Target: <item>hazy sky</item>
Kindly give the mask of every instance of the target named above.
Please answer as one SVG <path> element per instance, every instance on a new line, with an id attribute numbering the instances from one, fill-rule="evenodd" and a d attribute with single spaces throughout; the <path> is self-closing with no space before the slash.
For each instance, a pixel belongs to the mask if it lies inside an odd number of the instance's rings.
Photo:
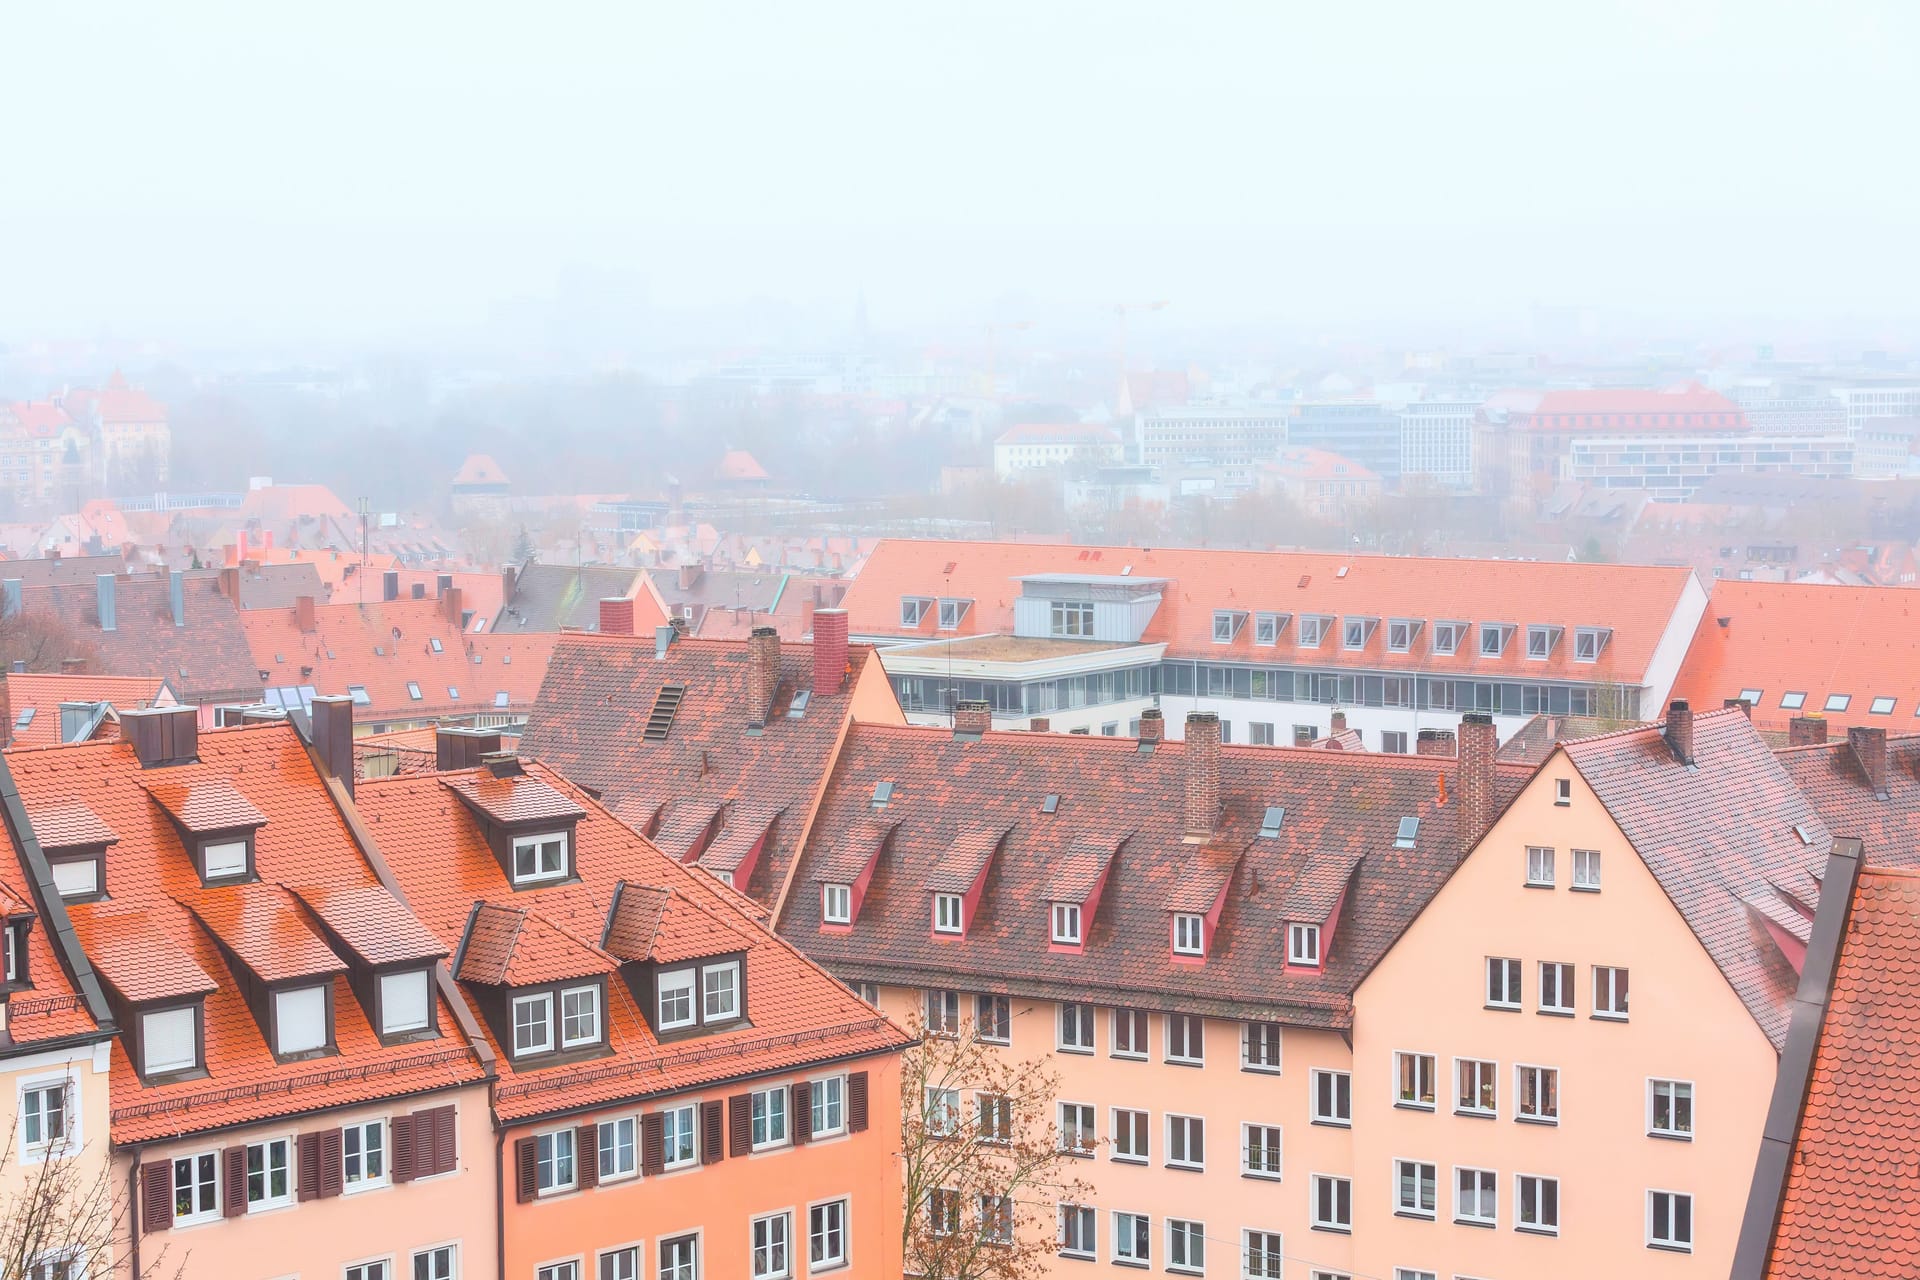
<path id="1" fill-rule="evenodd" d="M 437 333 L 476 323 L 503 299 L 552 294 L 559 273 L 580 266 L 637 272 L 660 307 L 711 309 L 771 298 L 847 314 L 862 289 L 877 325 L 978 324 L 997 298 L 1066 316 L 1124 299 L 1165 298 L 1190 322 L 1461 327 L 1511 320 L 1537 299 L 1685 323 L 1861 324 L 1891 330 L 1920 311 L 1920 167 L 1914 159 L 1920 27 L 1913 1 L 1600 0 L 1499 3 L 1015 3 L 442 3 L 212 4 L 0 4 L 0 337 L 159 333 L 214 337 Z"/>

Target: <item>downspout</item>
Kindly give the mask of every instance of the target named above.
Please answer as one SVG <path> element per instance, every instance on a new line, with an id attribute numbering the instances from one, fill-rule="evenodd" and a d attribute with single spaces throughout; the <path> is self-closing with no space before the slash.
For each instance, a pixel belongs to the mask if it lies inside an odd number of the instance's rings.
<path id="1" fill-rule="evenodd" d="M 496 1173 L 496 1210 L 495 1214 L 496 1240 L 496 1277 L 500 1280 L 505 1280 L 506 1275 L 505 1258 L 505 1240 L 504 1147 L 506 1132 L 504 1125 L 497 1125 L 496 1132 L 495 1169 Z M 498 1086 L 496 1082 L 489 1085 L 490 1094 Z M 497 1104 L 493 1111 L 498 1116 Z"/>
<path id="2" fill-rule="evenodd" d="M 129 1170 L 128 1215 L 130 1242 L 130 1276 L 137 1278 L 143 1274 L 140 1263 L 140 1242 L 143 1206 L 139 1204 L 137 1195 L 141 1165 L 141 1151 L 136 1147 Z"/>

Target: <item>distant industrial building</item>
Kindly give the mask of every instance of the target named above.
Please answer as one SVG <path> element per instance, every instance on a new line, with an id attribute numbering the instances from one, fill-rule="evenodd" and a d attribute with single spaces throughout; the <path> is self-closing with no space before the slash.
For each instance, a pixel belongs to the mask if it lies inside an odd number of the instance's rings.
<path id="1" fill-rule="evenodd" d="M 1134 461 L 1167 472 L 1198 467 L 1215 470 L 1225 488 L 1245 489 L 1254 486 L 1258 464 L 1274 458 L 1289 440 L 1289 410 L 1284 408 L 1226 408 L 1187 406 L 1146 410 L 1135 417 Z"/>
<path id="2" fill-rule="evenodd" d="M 1419 480 L 1446 487 L 1463 488 L 1471 485 L 1473 478 L 1474 417 L 1477 401 L 1418 401 L 1405 405 L 1400 414 L 1400 474 L 1403 482 Z"/>

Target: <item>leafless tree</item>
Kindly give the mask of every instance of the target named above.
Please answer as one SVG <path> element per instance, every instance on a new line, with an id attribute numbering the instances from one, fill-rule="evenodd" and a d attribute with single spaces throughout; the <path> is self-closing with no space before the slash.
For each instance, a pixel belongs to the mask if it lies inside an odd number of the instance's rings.
<path id="1" fill-rule="evenodd" d="M 903 1248 L 906 1272 L 930 1280 L 1028 1280 L 1048 1273 L 1058 1248 L 1058 1207 L 1086 1203 L 1093 1189 L 1074 1174 L 1079 1160 L 1093 1156 L 1092 1142 L 1070 1146 L 1052 1116 L 1060 1078 L 1044 1059 L 1019 1060 L 978 1036 L 971 1021 L 936 1034 L 917 1013 L 909 1025 L 918 1042 L 904 1056 L 902 1162 L 905 1185 Z"/>
<path id="2" fill-rule="evenodd" d="M 0 1169 L 19 1170 L 19 1175 L 0 1180 L 0 1275 L 12 1280 L 68 1280 L 68 1276 L 125 1274 L 130 1261 L 123 1257 L 134 1210 L 128 1189 L 116 1178 L 102 1141 L 68 1142 L 65 1136 L 69 1105 L 50 1107 L 34 1116 L 17 1118 L 0 1151 Z M 142 1261 L 136 1280 L 179 1279 L 185 1264 L 171 1265 L 165 1247 Z M 15 1158 L 24 1141 L 34 1157 L 24 1164 Z M 21 1130 L 41 1126 L 40 1135 Z"/>
<path id="3" fill-rule="evenodd" d="M 64 658 L 78 658 L 90 660 L 96 656 L 95 646 L 90 640 L 72 628 L 58 615 L 47 610 L 29 609 L 0 620 L 0 670 L 8 670 L 15 661 L 24 662 L 26 671 L 40 673 L 58 673 Z"/>

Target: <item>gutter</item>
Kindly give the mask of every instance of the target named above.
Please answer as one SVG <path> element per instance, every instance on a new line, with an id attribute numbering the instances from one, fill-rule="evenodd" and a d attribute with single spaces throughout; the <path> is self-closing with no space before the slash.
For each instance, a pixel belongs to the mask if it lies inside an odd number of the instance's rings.
<path id="1" fill-rule="evenodd" d="M 1732 1280 L 1765 1280 L 1806 1098 L 1823 1029 L 1839 955 L 1848 931 L 1848 922 L 1863 858 L 1861 840 L 1852 838 L 1835 839 L 1821 882 L 1821 893 L 1796 994 L 1792 1006 L 1790 1023 L 1764 1125 L 1750 1192 L 1738 1234 L 1731 1274 Z"/>
<path id="2" fill-rule="evenodd" d="M 13 776 L 4 756 L 0 756 L 0 812 L 30 879 L 32 890 L 60 965 L 102 1034 L 92 1039 L 112 1037 L 118 1029 L 102 987 L 86 955 L 52 877 L 51 868 L 32 829 Z"/>

